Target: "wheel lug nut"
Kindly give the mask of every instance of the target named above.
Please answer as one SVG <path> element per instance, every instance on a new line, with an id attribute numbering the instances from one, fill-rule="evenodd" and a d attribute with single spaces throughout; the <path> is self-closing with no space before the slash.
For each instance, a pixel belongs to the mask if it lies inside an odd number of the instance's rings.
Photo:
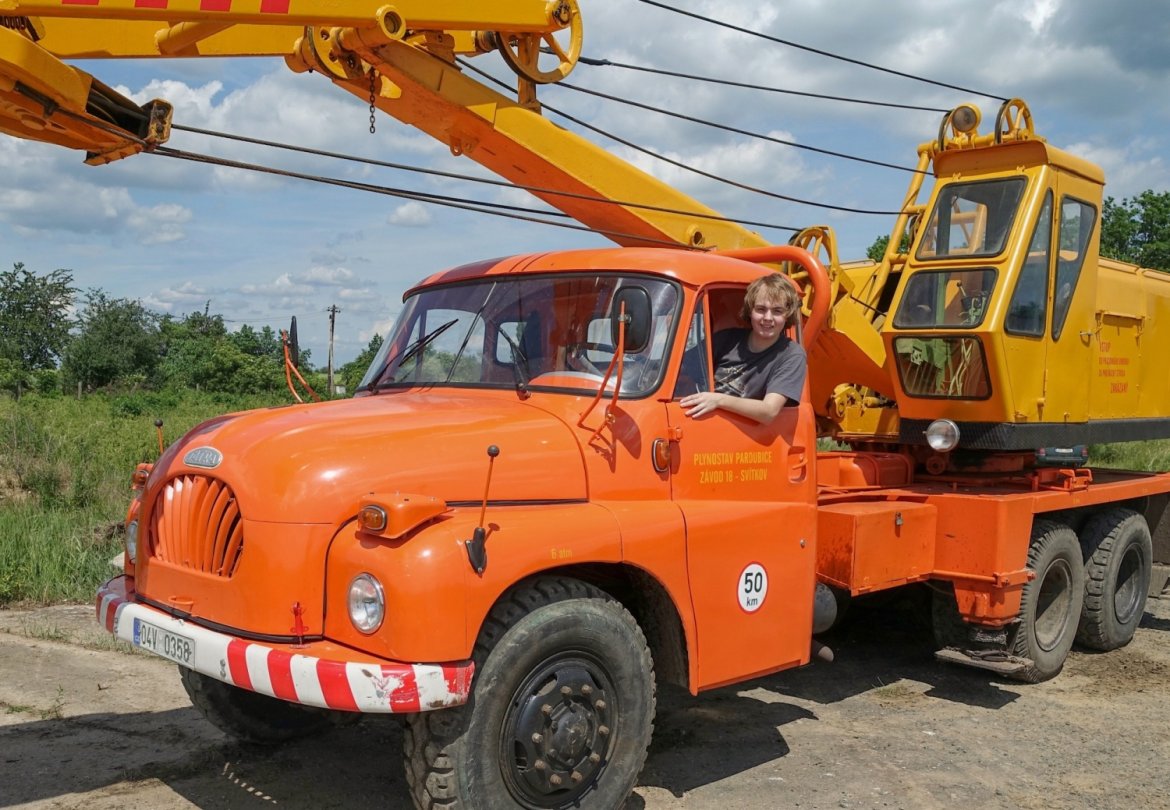
<path id="1" fill-rule="evenodd" d="M 602 757 L 597 753 L 595 752 L 590 754 L 588 759 L 590 763 L 595 765 L 599 763 Z"/>
<path id="2" fill-rule="evenodd" d="M 558 786 L 563 782 L 562 777 L 557 774 L 552 774 L 549 778 L 549 783 L 554 786 Z"/>
<path id="3" fill-rule="evenodd" d="M 571 780 L 575 783 L 579 783 L 583 778 L 582 774 L 578 771 L 574 770 L 571 775 Z"/>
<path id="4" fill-rule="evenodd" d="M 597 700 L 594 705 L 598 711 L 603 711 L 607 708 L 607 704 L 602 700 Z"/>
<path id="5" fill-rule="evenodd" d="M 545 715 L 551 715 L 552 710 L 552 706 L 548 704 L 544 704 L 541 708 L 541 712 Z"/>
<path id="6" fill-rule="evenodd" d="M 561 686 L 560 692 L 563 696 L 567 697 L 571 695 L 572 691 L 571 687 L 567 686 Z"/>
<path id="7" fill-rule="evenodd" d="M 599 735 L 603 736 L 607 736 L 610 732 L 610 728 L 605 725 L 600 725 L 597 730 Z"/>
<path id="8" fill-rule="evenodd" d="M 588 696 L 592 694 L 593 690 L 591 686 L 586 684 L 581 687 L 581 694 Z"/>
<path id="9" fill-rule="evenodd" d="M 536 744 L 542 743 L 544 738 L 542 734 L 538 733 L 533 733 L 531 737 L 532 742 Z"/>
<path id="10" fill-rule="evenodd" d="M 535 769 L 539 771 L 543 771 L 547 769 L 547 764 L 542 760 L 538 759 L 534 764 Z"/>

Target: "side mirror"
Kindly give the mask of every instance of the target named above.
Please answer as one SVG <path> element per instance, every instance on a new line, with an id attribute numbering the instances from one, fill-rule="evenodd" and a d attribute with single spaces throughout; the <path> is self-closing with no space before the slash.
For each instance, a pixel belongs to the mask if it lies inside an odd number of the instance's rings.
<path id="1" fill-rule="evenodd" d="M 636 353 L 645 349 L 649 342 L 652 319 L 652 307 L 649 294 L 643 287 L 622 287 L 615 294 L 612 305 L 611 332 L 612 343 L 617 346 L 620 333 L 620 323 L 619 316 L 624 304 L 625 322 L 625 337 L 624 352 Z"/>

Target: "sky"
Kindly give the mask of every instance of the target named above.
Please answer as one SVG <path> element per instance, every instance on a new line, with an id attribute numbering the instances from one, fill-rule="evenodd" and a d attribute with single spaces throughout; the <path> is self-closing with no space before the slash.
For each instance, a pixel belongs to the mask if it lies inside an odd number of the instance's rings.
<path id="1" fill-rule="evenodd" d="M 85 166 L 80 153 L 0 135 L 0 267 L 19 262 L 39 274 L 67 268 L 81 290 L 98 289 L 177 317 L 207 307 L 230 325 L 282 328 L 296 315 L 300 342 L 320 365 L 327 359 L 328 307 L 336 306 L 335 364 L 347 362 L 392 325 L 406 289 L 435 271 L 478 259 L 535 251 L 610 245 L 603 237 L 301 181 L 141 154 L 100 168 Z M 709 24 L 636 0 L 581 0 L 585 56 L 780 88 L 941 109 L 972 102 L 982 109 L 987 132 L 1001 97 L 1020 97 L 1030 106 L 1036 130 L 1053 144 L 1103 166 L 1107 195 L 1119 200 L 1170 187 L 1170 9 L 1162 0 L 1106 4 L 1096 0 L 889 0 L 878 4 L 837 0 L 677 0 L 669 5 L 797 44 L 984 93 L 988 98 L 904 78 Z M 161 96 L 175 105 L 174 123 L 483 177 L 484 170 L 418 131 L 381 114 L 371 135 L 367 106 L 315 75 L 293 74 L 280 59 L 84 61 L 77 65 L 139 102 Z M 543 86 L 538 98 L 606 131 L 704 171 L 800 199 L 842 207 L 890 211 L 902 204 L 909 173 L 803 150 L 651 113 L 556 86 Z M 903 166 L 914 166 L 916 145 L 937 135 L 941 114 L 798 97 L 580 63 L 568 79 L 572 84 L 778 139 Z M 654 160 L 548 115 L 725 215 L 796 227 L 823 223 L 836 230 L 842 259 L 863 258 L 866 247 L 892 227 L 893 217 L 847 213 L 755 195 Z M 253 147 L 176 131 L 170 147 L 369 183 L 538 207 L 540 203 L 522 192 Z M 508 69 L 494 52 L 476 58 L 474 65 L 510 82 Z M 768 239 L 783 243 L 788 231 L 759 229 Z"/>

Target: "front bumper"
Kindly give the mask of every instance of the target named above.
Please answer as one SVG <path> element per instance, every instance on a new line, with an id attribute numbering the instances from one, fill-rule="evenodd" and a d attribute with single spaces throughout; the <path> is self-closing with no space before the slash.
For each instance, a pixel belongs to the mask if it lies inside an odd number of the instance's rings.
<path id="1" fill-rule="evenodd" d="M 468 702 L 474 670 L 473 661 L 442 665 L 414 664 L 369 658 L 345 647 L 328 642 L 313 642 L 298 647 L 247 641 L 207 629 L 135 601 L 132 577 L 118 576 L 101 586 L 97 592 L 96 607 L 98 621 L 114 636 L 151 653 L 136 638 L 136 619 L 192 642 L 190 669 L 228 684 L 298 704 L 336 710 L 375 713 L 411 713 L 458 706 Z"/>

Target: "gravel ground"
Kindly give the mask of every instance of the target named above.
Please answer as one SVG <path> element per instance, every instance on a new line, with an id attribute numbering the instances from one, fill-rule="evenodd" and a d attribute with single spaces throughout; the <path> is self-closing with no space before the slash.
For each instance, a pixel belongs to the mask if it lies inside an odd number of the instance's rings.
<path id="1" fill-rule="evenodd" d="M 1061 675 L 1046 684 L 1024 685 L 932 660 L 928 627 L 906 603 L 858 611 L 829 640 L 838 660 L 691 697 L 672 691 L 661 692 L 654 740 L 638 787 L 626 806 L 632 810 L 820 808 L 1170 808 L 1170 742 L 1170 598 L 1151 600 L 1134 643 L 1108 655 L 1074 651 Z M 402 770 L 400 729 L 393 719 L 370 719 L 324 736 L 272 749 L 237 745 L 204 721 L 189 705 L 173 666 L 108 643 L 86 606 L 0 612 L 0 806 L 38 808 L 230 808 L 276 806 L 296 808 L 410 807 Z"/>

